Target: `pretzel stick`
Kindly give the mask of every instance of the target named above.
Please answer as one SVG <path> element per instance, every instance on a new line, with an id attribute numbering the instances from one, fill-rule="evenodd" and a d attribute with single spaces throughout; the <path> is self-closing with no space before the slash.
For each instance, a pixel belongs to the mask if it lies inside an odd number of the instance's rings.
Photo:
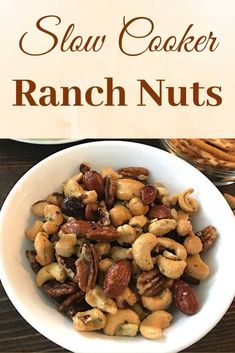
<path id="1" fill-rule="evenodd" d="M 205 151 L 206 151 L 221 158 L 222 159 L 233 162 L 235 162 L 235 156 L 229 154 L 220 150 L 219 149 L 208 144 L 202 140 L 200 139 L 189 139 L 190 143 L 191 143 L 204 150 Z"/>

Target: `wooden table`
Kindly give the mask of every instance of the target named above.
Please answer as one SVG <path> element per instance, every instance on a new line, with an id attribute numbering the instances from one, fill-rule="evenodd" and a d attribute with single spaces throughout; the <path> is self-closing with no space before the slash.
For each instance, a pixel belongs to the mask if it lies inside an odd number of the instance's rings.
<path id="1" fill-rule="evenodd" d="M 65 352 L 65 350 L 45 338 L 32 328 L 18 313 L 7 297 L 1 284 L 0 285 L 0 352 Z M 74 143 L 63 145 L 40 145 L 26 144 L 8 140 L 0 140 L 0 179 L 1 183 L 0 192 L 0 207 L 1 207 L 8 193 L 21 176 L 29 169 L 39 161 L 55 152 L 64 148 L 79 143 Z M 235 300 L 230 308 L 220 322 L 208 335 L 192 346 L 183 352 L 235 352 Z M 139 142 L 155 146 L 159 146 L 159 140 L 135 140 Z M 235 184 L 228 187 L 229 191 L 235 193 Z M 228 278 L 232 282 L 234 278 Z M 230 235 L 235 237 L 235 234 Z"/>

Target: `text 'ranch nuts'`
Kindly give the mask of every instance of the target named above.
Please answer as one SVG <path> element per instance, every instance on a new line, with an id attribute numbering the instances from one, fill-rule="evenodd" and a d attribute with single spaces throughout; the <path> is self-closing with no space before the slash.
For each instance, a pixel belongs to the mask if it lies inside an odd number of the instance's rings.
<path id="1" fill-rule="evenodd" d="M 203 303 L 199 303 L 193 286 L 198 285 L 209 276 L 209 266 L 203 261 L 203 253 L 209 249 L 216 239 L 216 229 L 210 225 L 198 232 L 194 232 L 191 221 L 199 206 L 197 200 L 192 197 L 193 189 L 183 190 L 176 194 L 171 195 L 163 184 L 157 181 L 150 184 L 148 170 L 142 167 L 121 168 L 115 171 L 110 167 L 106 167 L 99 171 L 94 171 L 88 163 L 81 163 L 77 173 L 63 183 L 60 192 L 55 192 L 34 203 L 30 209 L 36 219 L 25 232 L 26 236 L 34 245 L 34 250 L 26 250 L 27 257 L 36 276 L 35 281 L 45 294 L 52 298 L 60 312 L 72 319 L 74 328 L 78 331 L 90 331 L 103 330 L 105 335 L 134 337 L 139 333 L 149 339 L 159 339 L 162 335 L 162 331 L 167 328 L 174 319 L 171 311 L 176 308 L 186 315 L 196 314 Z"/>

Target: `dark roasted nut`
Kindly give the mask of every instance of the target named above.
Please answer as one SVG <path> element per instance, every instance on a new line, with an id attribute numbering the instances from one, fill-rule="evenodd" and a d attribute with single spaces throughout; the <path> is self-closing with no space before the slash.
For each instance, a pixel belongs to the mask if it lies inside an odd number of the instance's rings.
<path id="1" fill-rule="evenodd" d="M 32 270 L 36 273 L 40 272 L 39 271 L 42 267 L 36 260 L 36 251 L 32 250 L 27 250 L 26 252 L 26 256 L 28 259 L 30 263 Z"/>
<path id="2" fill-rule="evenodd" d="M 68 310 L 66 310 L 66 315 L 71 318 L 77 314 L 79 312 L 83 312 L 92 309 L 92 308 L 85 300 L 85 298 L 82 298 L 80 301 L 75 303 L 70 306 Z"/>
<path id="3" fill-rule="evenodd" d="M 77 218 L 82 219 L 84 218 L 84 206 L 80 198 L 72 196 L 70 197 L 66 197 L 63 201 L 61 205 L 61 210 L 63 214 Z"/>
<path id="4" fill-rule="evenodd" d="M 182 280 L 190 284 L 194 285 L 198 285 L 200 284 L 200 280 L 197 279 L 192 277 L 186 273 L 184 273 L 181 277 Z"/>
<path id="5" fill-rule="evenodd" d="M 155 199 L 157 195 L 157 192 L 155 187 L 151 185 L 145 185 L 140 191 L 140 195 L 141 199 L 144 204 L 149 205 L 154 202 Z"/>
<path id="6" fill-rule="evenodd" d="M 97 221 L 99 220 L 98 207 L 99 207 L 97 203 L 90 203 L 86 205 L 85 214 L 85 219 L 88 221 Z"/>
<path id="7" fill-rule="evenodd" d="M 82 172 L 84 174 L 89 171 L 90 171 L 91 167 L 89 163 L 84 162 L 80 164 L 80 169 L 79 167 L 80 172 Z"/>
<path id="8" fill-rule="evenodd" d="M 145 168 L 139 167 L 127 167 L 125 168 L 121 168 L 117 171 L 119 175 L 120 174 L 125 178 L 134 178 L 142 181 L 147 179 L 149 175 L 149 171 Z"/>
<path id="9" fill-rule="evenodd" d="M 57 254 L 56 253 L 56 258 L 58 263 L 64 268 L 69 278 L 73 280 L 75 276 L 76 271 L 75 260 L 76 262 L 76 257 L 73 255 L 69 257 L 63 257 Z"/>
<path id="10" fill-rule="evenodd" d="M 81 220 L 69 220 L 68 222 L 63 225 L 62 226 L 61 228 L 64 233 L 74 233 L 78 235 L 86 235 L 91 229 L 92 231 L 92 223 L 87 221 Z"/>
<path id="11" fill-rule="evenodd" d="M 47 196 L 46 201 L 50 203 L 51 204 L 53 204 L 60 207 L 61 203 L 62 203 L 64 198 L 62 194 L 60 193 L 55 192 Z"/>
<path id="12" fill-rule="evenodd" d="M 137 277 L 137 281 L 136 286 L 140 295 L 146 296 L 150 296 L 151 297 L 156 295 L 160 293 L 164 288 L 164 284 L 166 277 L 162 275 L 158 269 L 153 269 L 155 270 L 148 271 L 144 271 Z"/>
<path id="13" fill-rule="evenodd" d="M 103 287 L 105 295 L 111 298 L 114 298 L 121 294 L 123 291 L 128 285 L 130 280 L 132 268 L 131 262 L 127 260 L 122 260 L 117 262 L 106 272 L 104 279 L 103 286 Z"/>
<path id="14" fill-rule="evenodd" d="M 155 205 L 151 207 L 147 215 L 150 219 L 154 219 L 156 218 L 160 219 L 167 218 L 170 216 L 170 209 L 164 205 Z"/>
<path id="15" fill-rule="evenodd" d="M 79 290 L 75 293 L 70 295 L 63 301 L 59 307 L 59 311 L 61 312 L 65 312 L 69 310 L 73 305 L 78 303 L 79 302 L 83 300 L 85 293 L 80 290 Z"/>
<path id="16" fill-rule="evenodd" d="M 61 283 L 55 280 L 48 280 L 42 287 L 43 291 L 48 295 L 53 298 L 56 298 L 65 296 L 70 295 L 75 293 L 80 290 L 79 289 L 78 286 L 77 286 L 72 282 L 65 283 Z"/>
<path id="17" fill-rule="evenodd" d="M 107 209 L 111 209 L 113 207 L 115 199 L 116 189 L 116 180 L 110 175 L 109 175 L 105 177 L 104 186 L 105 197 L 105 201 L 107 208 Z"/>
<path id="18" fill-rule="evenodd" d="M 85 173 L 83 177 L 83 182 L 86 189 L 90 191 L 91 190 L 95 190 L 100 197 L 104 191 L 104 181 L 102 177 L 98 172 L 94 171 L 89 171 Z"/>
<path id="19" fill-rule="evenodd" d="M 199 306 L 193 288 L 188 285 L 187 283 L 180 279 L 174 281 L 173 289 L 174 291 L 174 300 L 177 307 L 180 311 L 187 315 L 193 315 L 198 312 Z"/>
<path id="20" fill-rule="evenodd" d="M 76 261 L 75 263 L 76 267 L 76 275 L 74 280 L 77 280 L 78 284 L 82 291 L 86 292 L 94 288 L 96 282 L 98 271 L 99 257 L 97 251 L 94 246 L 95 245 L 91 244 L 85 243 L 82 247 L 81 253 L 79 257 Z"/>
<path id="21" fill-rule="evenodd" d="M 203 246 L 203 252 L 208 250 L 212 245 L 215 241 L 217 237 L 217 232 L 216 228 L 211 225 L 209 225 L 200 231 L 194 234 L 197 235 L 201 239 Z"/>
<path id="22" fill-rule="evenodd" d="M 100 206 L 98 209 L 99 219 L 100 223 L 104 226 L 109 226 L 111 223 L 110 216 L 108 211 L 106 207 L 104 206 Z"/>

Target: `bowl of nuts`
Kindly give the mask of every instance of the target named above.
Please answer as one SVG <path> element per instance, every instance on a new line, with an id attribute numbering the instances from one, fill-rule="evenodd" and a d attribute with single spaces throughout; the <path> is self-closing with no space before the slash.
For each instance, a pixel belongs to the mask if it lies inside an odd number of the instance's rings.
<path id="1" fill-rule="evenodd" d="M 222 195 L 210 181 L 194 167 L 177 157 L 159 149 L 141 144 L 121 141 L 104 141 L 84 144 L 65 149 L 47 158 L 35 166 L 22 177 L 9 194 L 2 208 L 0 218 L 0 273 L 2 282 L 10 299 L 22 316 L 39 332 L 59 345 L 73 352 L 89 353 L 95 349 L 97 353 L 128 351 L 139 353 L 178 352 L 199 340 L 215 326 L 225 313 L 233 299 L 235 291 L 234 284 L 228 280 L 233 273 L 235 262 L 233 254 L 235 223 L 233 214 Z"/>

